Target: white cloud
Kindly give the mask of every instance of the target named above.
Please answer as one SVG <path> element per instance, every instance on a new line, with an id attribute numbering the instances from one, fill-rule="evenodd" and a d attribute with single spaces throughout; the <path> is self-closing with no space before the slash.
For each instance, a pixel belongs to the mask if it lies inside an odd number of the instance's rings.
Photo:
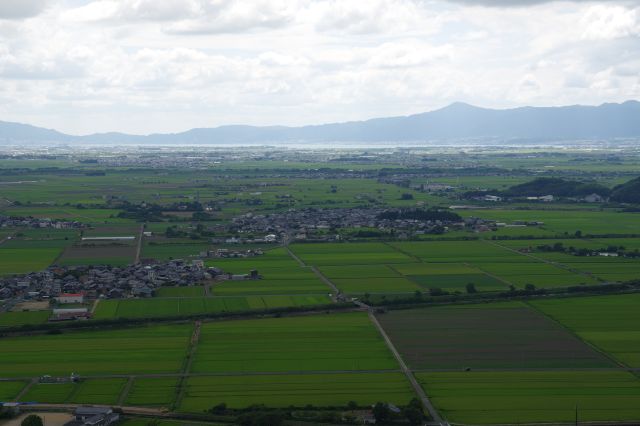
<path id="1" fill-rule="evenodd" d="M 270 124 L 298 124 L 348 120 L 421 112 L 458 100 L 494 107 L 585 103 L 594 104 L 640 96 L 640 44 L 638 40 L 638 2 L 538 2 L 534 9 L 505 7 L 473 7 L 437 0 L 82 0 L 51 0 L 49 6 L 32 13 L 29 19 L 0 20 L 0 119 L 27 122 L 79 133 L 97 131 L 161 132 L 231 123 Z"/>

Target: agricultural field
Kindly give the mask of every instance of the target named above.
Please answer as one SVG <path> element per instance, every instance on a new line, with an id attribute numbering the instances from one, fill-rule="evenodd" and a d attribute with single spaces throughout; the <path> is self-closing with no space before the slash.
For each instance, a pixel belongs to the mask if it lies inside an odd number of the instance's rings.
<path id="1" fill-rule="evenodd" d="M 10 401 L 14 399 L 27 384 L 27 381 L 0 381 L 0 401 Z"/>
<path id="2" fill-rule="evenodd" d="M 640 294 L 629 294 L 627 295 L 619 295 L 534 301 L 528 302 L 534 307 L 571 330 L 583 339 L 614 358 L 618 362 L 630 367 L 640 368 L 640 308 Z"/>
<path id="3" fill-rule="evenodd" d="M 611 361 L 569 333 L 565 329 L 534 310 L 519 302 L 469 305 L 393 311 L 378 316 L 382 325 L 409 366 L 414 369 L 449 369 L 462 370 L 466 368 L 479 369 L 595 368 L 614 367 Z"/>
<path id="4" fill-rule="evenodd" d="M 177 395 L 178 378 L 135 378 L 133 384 L 125 400 L 126 405 L 135 406 L 154 406 L 169 407 L 175 399 Z"/>
<path id="5" fill-rule="evenodd" d="M 399 368 L 378 332 L 364 313 L 348 313 L 346 314 L 318 315 L 305 317 L 285 318 L 206 323 L 202 327 L 200 338 L 191 372 L 204 373 L 222 372 L 231 373 L 331 371 L 393 370 Z"/>
<path id="6" fill-rule="evenodd" d="M 55 403 L 99 404 L 116 404 L 119 396 L 123 389 L 127 379 L 117 378 L 110 378 L 108 379 L 94 379 L 84 380 L 78 383 L 67 382 L 65 383 L 38 383 L 32 386 L 22 398 L 22 402 Z"/>
<path id="7" fill-rule="evenodd" d="M 349 401 L 353 401 L 362 406 L 374 404 L 378 401 L 386 401 L 403 406 L 415 396 L 405 376 L 400 373 L 355 373 L 333 374 L 323 374 L 247 375 L 237 376 L 214 376 L 192 377 L 188 379 L 185 396 L 179 407 L 179 411 L 194 412 L 201 412 L 223 402 L 233 408 L 241 408 L 256 404 L 264 404 L 270 407 L 286 407 L 291 405 L 301 407 L 311 404 L 315 406 L 346 406 Z"/>
<path id="8" fill-rule="evenodd" d="M 0 312 L 0 328 L 5 327 L 11 327 L 20 326 L 28 324 L 40 324 L 46 322 L 51 315 L 51 311 L 47 310 L 41 311 L 26 311 L 4 312 Z"/>
<path id="9" fill-rule="evenodd" d="M 37 246 L 32 248 L 6 248 L 3 244 L 0 247 L 0 275 L 11 275 L 28 273 L 34 271 L 39 271 L 44 269 L 51 265 L 58 257 L 62 251 L 60 248 L 37 248 Z"/>
<path id="10" fill-rule="evenodd" d="M 417 378 L 442 416 L 452 423 L 485 424 L 556 423 L 564 422 L 571 423 L 575 421 L 577 410 L 579 422 L 596 421 L 618 421 L 640 419 L 640 380 L 631 373 L 624 371 L 559 371 L 432 372 L 416 374 Z"/>
<path id="11" fill-rule="evenodd" d="M 96 309 L 94 319 L 129 318 L 147 318 L 194 315 L 212 313 L 247 311 L 258 309 L 264 309 L 327 304 L 331 302 L 327 295 L 309 295 L 301 294 L 292 296 L 282 295 L 248 296 L 244 297 L 192 297 L 188 296 L 160 297 L 141 299 L 117 299 L 101 300 Z"/>
<path id="12" fill-rule="evenodd" d="M 205 293 L 204 286 L 185 286 L 175 287 L 165 286 L 167 287 L 162 287 L 157 290 L 157 296 L 162 298 L 169 297 L 199 297 L 204 296 Z"/>
<path id="13" fill-rule="evenodd" d="M 194 244 L 193 242 L 187 243 L 174 243 L 167 239 L 160 241 L 156 239 L 144 242 L 142 249 L 141 257 L 145 259 L 154 259 L 164 261 L 174 259 L 188 259 L 198 256 L 202 252 L 206 252 L 212 248 L 209 245 L 204 243 L 200 243 Z"/>
<path id="14" fill-rule="evenodd" d="M 140 328 L 133 328 L 118 330 L 83 332 L 70 332 L 61 334 L 3 338 L 0 356 L 0 377 L 32 377 L 44 375 L 61 376 L 68 376 L 73 372 L 82 375 L 136 374 L 147 373 L 166 373 L 177 372 L 181 368 L 192 329 L 192 325 L 162 325 Z"/>
<path id="15" fill-rule="evenodd" d="M 307 264 L 317 266 L 348 265 L 369 265 L 406 263 L 415 262 L 416 260 L 406 255 L 383 243 L 334 243 L 332 244 L 297 244 L 291 246 L 291 250 Z"/>

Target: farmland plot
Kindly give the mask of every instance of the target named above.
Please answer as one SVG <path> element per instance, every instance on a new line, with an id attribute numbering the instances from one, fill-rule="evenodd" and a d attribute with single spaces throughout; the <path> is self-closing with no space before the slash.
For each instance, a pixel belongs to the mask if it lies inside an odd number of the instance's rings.
<path id="1" fill-rule="evenodd" d="M 398 369 L 397 365 L 377 331 L 370 322 L 366 314 L 360 313 L 321 315 L 302 317 L 236 321 L 230 322 L 207 323 L 202 326 L 201 335 L 192 369 L 193 372 L 220 372 L 231 373 L 311 371 L 375 370 Z"/>
<path id="2" fill-rule="evenodd" d="M 605 296 L 537 301 L 529 302 L 536 308 L 555 319 L 573 331 L 579 336 L 612 356 L 620 362 L 631 367 L 640 367 L 640 294 Z"/>
<path id="3" fill-rule="evenodd" d="M 373 404 L 378 401 L 385 401 L 403 406 L 413 398 L 413 393 L 406 378 L 400 373 L 348 373 L 346 374 L 305 374 L 267 375 L 219 376 L 193 377 L 188 379 L 186 394 L 179 409 L 182 411 L 201 412 L 223 402 L 233 408 L 242 408 L 255 404 L 264 404 L 270 407 L 303 406 L 310 404 L 317 406 L 346 406 L 349 401 L 354 401 L 362 406 Z"/>
<path id="4" fill-rule="evenodd" d="M 623 371 L 512 371 L 508 372 L 482 372 L 418 373 L 417 378 L 441 414 L 450 422 L 476 424 L 554 423 L 575 421 L 577 409 L 579 421 L 605 421 L 640 420 L 640 380 L 630 373 Z"/>
<path id="5" fill-rule="evenodd" d="M 556 324 L 523 304 L 506 304 L 472 305 L 398 311 L 391 311 L 378 318 L 409 366 L 415 369 L 511 368 L 594 368 L 612 366 L 610 361 Z"/>
<path id="6" fill-rule="evenodd" d="M 168 325 L 107 331 L 79 332 L 71 332 L 59 335 L 47 335 L 5 338 L 0 343 L 2 347 L 0 354 L 0 377 L 31 377 L 43 375 L 68 376 L 73 372 L 84 375 L 152 373 L 177 372 L 181 367 L 185 354 L 192 327 L 185 325 Z"/>

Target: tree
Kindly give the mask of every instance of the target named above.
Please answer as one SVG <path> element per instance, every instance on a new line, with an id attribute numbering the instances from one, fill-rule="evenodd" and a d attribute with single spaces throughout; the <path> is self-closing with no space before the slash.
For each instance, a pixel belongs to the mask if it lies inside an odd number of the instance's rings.
<path id="1" fill-rule="evenodd" d="M 353 401 L 349 401 L 347 405 L 347 408 L 350 410 L 355 410 L 359 407 L 358 406 L 357 402 Z"/>
<path id="2" fill-rule="evenodd" d="M 223 403 L 218 404 L 210 409 L 209 411 L 213 414 L 220 415 L 225 414 L 227 410 L 227 406 L 226 403 L 222 402 Z"/>
<path id="3" fill-rule="evenodd" d="M 535 285 L 531 284 L 532 283 L 527 283 L 525 286 L 525 290 L 528 291 L 535 291 L 536 289 Z"/>
<path id="4" fill-rule="evenodd" d="M 21 426 L 44 426 L 42 418 L 37 415 L 33 414 L 30 414 L 32 415 L 28 415 L 21 423 Z"/>
<path id="5" fill-rule="evenodd" d="M 419 425 L 423 423 L 424 415 L 422 411 L 421 410 L 414 407 L 408 407 L 404 409 L 404 414 L 406 418 L 410 425 Z"/>
<path id="6" fill-rule="evenodd" d="M 477 292 L 477 291 L 474 283 L 470 283 L 466 284 L 466 290 L 468 294 L 478 293 Z"/>
<path id="7" fill-rule="evenodd" d="M 379 402 L 374 405 L 372 412 L 376 420 L 376 423 L 384 423 L 390 420 L 391 416 L 391 411 L 386 403 Z"/>
<path id="8" fill-rule="evenodd" d="M 413 200 L 414 198 L 413 194 L 409 193 L 403 193 L 401 196 L 401 200 Z"/>

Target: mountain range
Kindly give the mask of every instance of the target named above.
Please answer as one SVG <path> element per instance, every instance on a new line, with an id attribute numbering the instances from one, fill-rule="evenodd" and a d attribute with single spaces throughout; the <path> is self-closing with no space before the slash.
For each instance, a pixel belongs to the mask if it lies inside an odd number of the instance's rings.
<path id="1" fill-rule="evenodd" d="M 161 144 L 178 145 L 201 144 L 258 144 L 310 142 L 318 143 L 365 142 L 430 142 L 460 140 L 547 141 L 594 140 L 626 138 L 640 138 L 640 101 L 628 101 L 623 103 L 608 103 L 597 106 L 525 107 L 510 109 L 494 109 L 482 108 L 462 103 L 455 103 L 438 110 L 413 115 L 298 127 L 231 125 L 209 128 L 196 128 L 181 133 L 138 135 L 119 133 L 99 133 L 82 136 L 74 136 L 51 130 L 24 124 L 0 121 L 0 144 L 123 144 Z"/>

